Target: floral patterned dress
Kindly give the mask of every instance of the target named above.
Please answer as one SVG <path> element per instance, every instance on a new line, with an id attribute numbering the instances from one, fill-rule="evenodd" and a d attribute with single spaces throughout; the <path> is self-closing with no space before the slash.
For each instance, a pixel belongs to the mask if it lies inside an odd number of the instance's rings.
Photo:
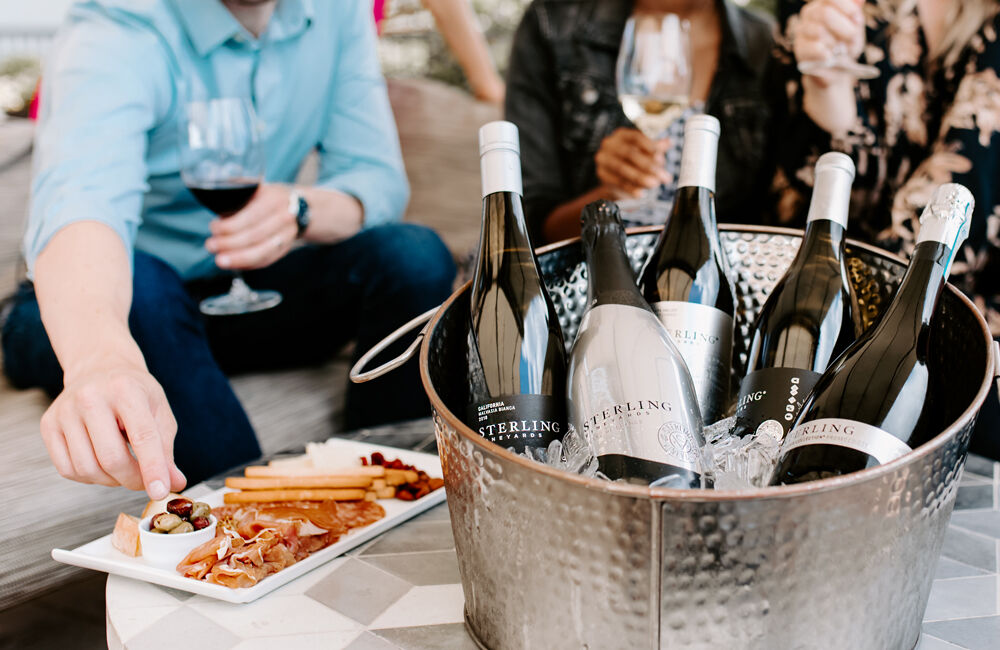
<path id="1" fill-rule="evenodd" d="M 789 133 L 779 146 L 775 188 L 778 199 L 776 214 L 778 224 L 803 226 L 814 162 L 825 151 L 838 150 L 850 154 L 857 165 L 849 234 L 905 256 L 912 252 L 919 227 L 919 215 L 937 185 L 953 181 L 967 186 L 977 199 L 969 237 L 953 264 L 951 281 L 977 303 L 986 318 L 994 337 L 1000 336 L 1000 109 L 1000 41 L 1000 16 L 985 23 L 952 66 L 935 65 L 930 59 L 914 2 L 894 16 L 885 4 L 870 1 L 865 4 L 867 44 L 860 59 L 881 69 L 881 77 L 857 84 L 859 119 L 845 137 L 833 139 L 802 112 L 800 77 L 790 50 L 797 18 L 794 14 L 787 22 L 783 42 L 777 47 L 779 89 Z M 789 3 L 788 14 L 797 13 L 802 3 Z"/>

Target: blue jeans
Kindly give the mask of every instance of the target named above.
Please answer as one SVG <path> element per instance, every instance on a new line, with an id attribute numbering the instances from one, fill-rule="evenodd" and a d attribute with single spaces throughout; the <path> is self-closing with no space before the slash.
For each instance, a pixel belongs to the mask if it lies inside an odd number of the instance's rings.
<path id="1" fill-rule="evenodd" d="M 199 299 L 227 291 L 230 279 L 226 276 L 184 283 L 174 269 L 157 258 L 141 252 L 135 252 L 132 304 L 128 324 L 150 371 L 163 388 L 179 426 L 174 448 L 177 464 L 189 479 L 189 484 L 261 456 L 255 433 L 227 378 L 227 374 L 323 364 L 336 354 L 348 341 L 355 340 L 357 357 L 400 325 L 441 302 L 449 295 L 456 271 L 450 253 L 433 230 L 407 223 L 370 228 L 339 244 L 298 248 L 271 266 L 244 274 L 251 288 L 280 290 L 285 300 L 274 309 L 240 316 L 204 317 L 198 310 Z M 41 387 L 54 397 L 62 390 L 62 372 L 41 321 L 33 287 L 28 282 L 20 287 L 2 333 L 4 371 L 16 388 Z M 345 427 L 354 428 L 421 416 L 430 411 L 419 380 L 417 363 L 411 362 L 381 378 L 348 388 Z M 406 341 L 385 352 L 386 357 L 404 349 Z"/>

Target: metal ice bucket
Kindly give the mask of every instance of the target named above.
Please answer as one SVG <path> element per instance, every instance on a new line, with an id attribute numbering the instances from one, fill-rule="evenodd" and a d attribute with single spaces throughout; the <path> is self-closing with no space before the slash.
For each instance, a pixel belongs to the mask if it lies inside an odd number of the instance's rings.
<path id="1" fill-rule="evenodd" d="M 994 378 L 994 345 L 982 316 L 965 296 L 949 286 L 932 332 L 933 364 L 948 375 L 934 401 L 951 424 L 928 444 L 888 464 L 843 477 L 794 486 L 743 491 L 689 491 L 625 486 L 566 474 L 528 461 L 489 443 L 461 422 L 468 392 L 466 350 L 470 289 L 466 284 L 439 309 L 427 329 L 420 355 L 421 376 L 431 401 L 466 603 L 466 621 L 471 634 L 483 646 L 495 649 L 613 648 L 910 649 L 916 644 L 936 564 L 954 501 L 973 423 Z M 797 251 L 800 230 L 723 226 L 722 239 L 730 260 L 738 295 L 737 357 L 745 363 L 749 323 Z M 538 258 L 569 344 L 573 341 L 586 301 L 586 273 L 578 240 L 540 249 Z M 846 251 L 866 327 L 886 305 L 906 269 L 902 259 L 851 240 Z M 658 227 L 629 231 L 628 251 L 637 270 L 651 249 Z"/>

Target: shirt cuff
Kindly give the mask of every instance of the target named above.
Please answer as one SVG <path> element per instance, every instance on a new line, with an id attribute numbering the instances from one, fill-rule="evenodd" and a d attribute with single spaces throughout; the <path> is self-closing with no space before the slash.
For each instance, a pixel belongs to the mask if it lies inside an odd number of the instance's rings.
<path id="1" fill-rule="evenodd" d="M 361 203 L 363 210 L 363 229 L 383 224 L 401 221 L 409 195 L 409 186 L 404 174 L 400 174 L 387 178 L 385 174 L 376 174 L 361 171 L 344 173 L 317 183 L 317 187 L 339 191 L 354 197 Z"/>
<path id="2" fill-rule="evenodd" d="M 24 239 L 23 251 L 28 271 L 28 278 L 33 280 L 35 265 L 37 258 L 56 234 L 69 225 L 82 222 L 92 222 L 101 224 L 109 228 L 118 235 L 125 247 L 131 270 L 135 237 L 138 225 L 127 222 L 117 222 L 95 218 L 91 215 L 107 212 L 107 207 L 73 205 L 72 209 L 60 210 L 35 226 L 30 220 Z"/>

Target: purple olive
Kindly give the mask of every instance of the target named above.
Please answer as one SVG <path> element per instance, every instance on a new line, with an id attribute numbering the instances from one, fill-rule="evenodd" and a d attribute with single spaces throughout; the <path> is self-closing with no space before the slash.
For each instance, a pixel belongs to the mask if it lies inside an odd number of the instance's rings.
<path id="1" fill-rule="evenodd" d="M 190 520 L 190 522 L 195 530 L 201 530 L 209 526 L 211 523 L 210 519 L 202 516 L 203 517 L 195 517 Z"/>
<path id="2" fill-rule="evenodd" d="M 171 513 L 183 518 L 189 517 L 194 503 L 190 500 L 185 498 L 177 498 L 168 502 L 166 506 L 168 513 Z"/>

